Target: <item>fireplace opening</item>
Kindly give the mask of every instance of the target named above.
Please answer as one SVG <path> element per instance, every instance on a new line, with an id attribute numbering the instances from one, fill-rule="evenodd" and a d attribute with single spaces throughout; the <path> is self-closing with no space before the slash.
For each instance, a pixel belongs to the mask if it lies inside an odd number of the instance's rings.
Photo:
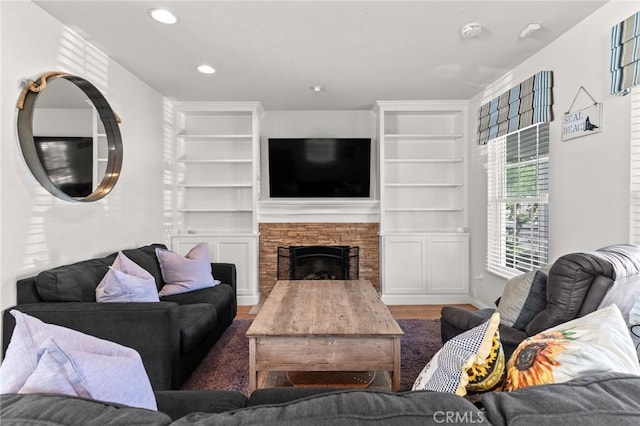
<path id="1" fill-rule="evenodd" d="M 277 250 L 278 261 L 277 266 L 277 280 L 353 280 L 358 279 L 359 271 L 359 247 L 341 246 L 279 246 Z"/>

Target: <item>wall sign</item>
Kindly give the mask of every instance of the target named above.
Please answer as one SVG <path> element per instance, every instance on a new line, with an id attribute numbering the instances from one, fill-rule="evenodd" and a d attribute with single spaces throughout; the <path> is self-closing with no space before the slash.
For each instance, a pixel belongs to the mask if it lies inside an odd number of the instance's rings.
<path id="1" fill-rule="evenodd" d="M 566 141 L 580 137 L 589 135 L 601 132 L 602 128 L 602 104 L 595 101 L 581 85 L 568 111 L 563 114 L 562 133 L 562 141 Z M 593 105 L 577 110 L 571 111 L 577 97 L 582 89 L 593 101 Z"/>

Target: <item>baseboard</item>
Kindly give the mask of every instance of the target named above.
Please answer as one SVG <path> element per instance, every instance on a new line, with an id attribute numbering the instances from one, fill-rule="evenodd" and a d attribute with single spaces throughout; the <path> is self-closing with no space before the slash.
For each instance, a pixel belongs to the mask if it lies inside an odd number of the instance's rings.
<path id="1" fill-rule="evenodd" d="M 453 295 L 449 294 L 439 295 L 417 295 L 413 294 L 401 295 L 396 295 L 382 294 L 381 299 L 386 305 L 427 305 L 436 304 L 440 305 L 453 304 L 471 304 L 476 305 L 472 302 L 476 299 L 471 298 L 468 294 Z"/>
<path id="2" fill-rule="evenodd" d="M 470 302 L 469 303 L 475 307 L 479 309 L 485 309 L 490 308 L 495 309 L 495 306 L 492 306 L 476 298 L 472 298 Z"/>
<path id="3" fill-rule="evenodd" d="M 240 305 L 247 305 L 251 306 L 256 305 L 259 303 L 260 299 L 259 295 L 238 295 L 237 298 L 237 304 Z"/>

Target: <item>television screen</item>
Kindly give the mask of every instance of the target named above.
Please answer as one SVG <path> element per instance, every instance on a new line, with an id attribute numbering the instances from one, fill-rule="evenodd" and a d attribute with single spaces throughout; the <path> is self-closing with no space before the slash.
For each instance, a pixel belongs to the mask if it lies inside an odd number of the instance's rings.
<path id="1" fill-rule="evenodd" d="M 72 197 L 85 197 L 91 194 L 93 190 L 93 137 L 80 137 L 34 136 L 34 140 L 37 154 L 50 180 L 63 192 Z"/>
<path id="2" fill-rule="evenodd" d="M 370 162 L 371 140 L 367 138 L 300 138 L 296 139 L 270 138 L 268 148 L 269 178 L 270 198 L 287 197 L 307 197 L 312 198 L 321 197 L 370 197 Z"/>

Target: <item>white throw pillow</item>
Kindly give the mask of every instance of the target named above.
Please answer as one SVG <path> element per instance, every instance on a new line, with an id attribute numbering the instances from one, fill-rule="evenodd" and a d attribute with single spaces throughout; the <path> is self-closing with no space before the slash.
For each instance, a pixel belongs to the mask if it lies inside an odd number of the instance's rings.
<path id="1" fill-rule="evenodd" d="M 208 251 L 208 245 L 205 243 L 198 243 L 184 256 L 165 249 L 156 248 L 156 252 L 165 284 L 158 294 L 164 296 L 183 293 L 214 286 L 220 283 L 219 279 L 214 281 Z"/>
<path id="2" fill-rule="evenodd" d="M 71 329 L 46 323 L 16 310 L 11 310 L 11 314 L 15 317 L 16 325 L 3 362 L 0 366 L 0 393 L 51 392 L 69 394 L 122 404 L 130 406 L 157 410 L 154 394 L 139 354 L 133 349 L 105 340 L 96 338 Z"/>
<path id="3" fill-rule="evenodd" d="M 158 302 L 159 298 L 155 280 L 153 276 L 146 270 L 125 256 L 122 252 L 118 252 L 117 256 L 112 265 L 99 284 L 96 288 L 96 298 L 97 302 L 108 303 L 119 302 L 117 303 L 130 302 Z"/>
<path id="4" fill-rule="evenodd" d="M 570 321 L 541 332 L 524 340 L 516 349 L 507 364 L 507 375 L 504 390 L 510 391 L 529 386 L 565 382 L 576 378 L 597 373 L 616 372 L 640 375 L 640 367 L 635 349 L 626 324 L 620 311 L 615 304 Z"/>

